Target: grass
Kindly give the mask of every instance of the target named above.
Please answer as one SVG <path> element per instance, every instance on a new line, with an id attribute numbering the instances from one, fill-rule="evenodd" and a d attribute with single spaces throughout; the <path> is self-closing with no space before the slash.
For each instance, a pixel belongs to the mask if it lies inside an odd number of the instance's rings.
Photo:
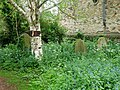
<path id="1" fill-rule="evenodd" d="M 0 77 L 5 79 L 7 83 L 11 85 L 11 84 L 16 86 L 18 90 L 30 90 L 28 85 L 27 84 L 28 82 L 27 81 L 22 79 L 22 75 L 19 74 L 15 71 L 14 71 L 0 70 Z M 22 73 L 21 72 L 21 74 L 22 74 Z"/>
<path id="2" fill-rule="evenodd" d="M 14 70 L 18 70 L 21 74 L 23 72 L 26 74 L 19 76 L 23 79 L 28 79 L 29 81 L 28 86 L 30 87 L 26 90 L 119 90 L 120 88 L 120 62 L 119 64 L 120 58 L 120 44 L 111 42 L 108 45 L 108 47 L 98 51 L 95 43 L 90 41 L 86 41 L 87 49 L 87 54 L 83 55 L 74 53 L 74 44 L 67 41 L 60 44 L 52 43 L 45 44 L 43 47 L 43 56 L 41 61 L 39 61 L 37 67 L 34 61 L 36 59 L 32 58 L 32 63 L 31 63 L 28 61 L 31 65 L 30 67 L 29 65 L 26 67 L 22 67 L 20 68 L 25 68 L 24 71 L 21 72 L 21 69 L 14 69 Z M 27 56 L 23 56 L 23 59 L 21 57 L 20 60 L 26 61 L 26 59 L 24 59 Z M 18 65 L 14 63 L 13 62 L 14 68 L 18 68 L 14 65 Z M 30 56 L 27 60 L 31 60 Z M 33 65 L 31 64 L 35 64 L 34 68 Z M 23 89 L 22 89 L 20 90 L 25 90 Z M 10 54 L 9 57 L 10 59 Z"/>

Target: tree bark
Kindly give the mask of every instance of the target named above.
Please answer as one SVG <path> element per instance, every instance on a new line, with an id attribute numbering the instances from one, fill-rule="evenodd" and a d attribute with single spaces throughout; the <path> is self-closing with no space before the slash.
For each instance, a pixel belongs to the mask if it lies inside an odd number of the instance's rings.
<path id="1" fill-rule="evenodd" d="M 40 5 L 39 8 L 37 7 L 39 3 L 38 4 L 38 0 L 28 0 L 28 8 L 24 9 L 20 7 L 19 6 L 18 4 L 13 1 L 15 0 L 8 0 L 11 4 L 12 5 L 20 12 L 25 16 L 29 24 L 31 35 L 31 50 L 32 54 L 34 54 L 37 59 L 41 58 L 42 54 L 42 47 L 41 32 L 39 18 L 40 13 L 39 15 L 40 12 L 39 9 L 41 7 Z M 45 0 L 43 4 L 47 1 L 48 0 Z"/>
<path id="2" fill-rule="evenodd" d="M 31 9 L 29 14 L 28 17 L 29 15 L 28 20 L 31 34 L 31 50 L 32 54 L 34 54 L 36 58 L 41 58 L 42 54 L 42 44 L 41 35 L 41 31 L 39 19 L 39 8 L 37 8 L 36 2 L 32 1 L 31 4 L 31 8 L 33 9 Z"/>
<path id="3" fill-rule="evenodd" d="M 35 26 L 31 25 L 30 24 L 31 38 L 31 50 L 32 54 L 34 54 L 36 58 L 40 58 L 42 55 L 42 45 L 41 34 L 40 23 L 39 23 L 35 24 Z"/>

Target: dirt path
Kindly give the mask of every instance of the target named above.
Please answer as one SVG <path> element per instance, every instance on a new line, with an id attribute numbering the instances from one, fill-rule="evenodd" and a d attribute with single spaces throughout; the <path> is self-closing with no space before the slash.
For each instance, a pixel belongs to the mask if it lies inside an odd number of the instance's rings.
<path id="1" fill-rule="evenodd" d="M 11 85 L 7 83 L 5 78 L 0 77 L 0 90 L 17 90 L 17 89 L 15 85 Z"/>

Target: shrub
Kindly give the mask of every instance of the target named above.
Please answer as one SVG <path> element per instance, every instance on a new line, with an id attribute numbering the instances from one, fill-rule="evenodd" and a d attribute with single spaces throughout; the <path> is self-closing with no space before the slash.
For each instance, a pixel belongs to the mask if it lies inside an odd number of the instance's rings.
<path id="1" fill-rule="evenodd" d="M 49 42 L 56 42 L 61 43 L 63 41 L 63 37 L 65 36 L 66 29 L 59 24 L 57 16 L 52 15 L 50 12 L 47 12 L 43 13 L 40 19 L 41 28 L 42 34 L 42 40 L 48 43 Z"/>
<path id="2" fill-rule="evenodd" d="M 15 11 L 13 7 L 11 5 L 7 5 L 9 4 L 5 1 L 2 1 L 1 4 L 1 9 L 0 7 L 1 11 L 0 13 L 4 20 L 5 25 L 4 23 L 5 28 L 3 29 L 4 28 L 0 28 L 3 30 L 0 30 L 1 31 L 0 34 L 0 41 L 3 47 L 4 46 L 7 44 L 11 44 L 9 43 L 15 44 L 19 43 L 19 38 L 20 34 L 21 34 L 27 30 L 28 30 L 28 24 L 26 20 L 25 21 L 24 17 L 19 14 L 19 12 Z"/>
<path id="3" fill-rule="evenodd" d="M 34 57 L 35 56 L 32 56 L 29 52 L 20 50 L 21 49 L 18 49 L 16 45 L 13 45 L 11 44 L 9 45 L 4 48 L 0 49 L 0 69 L 13 70 L 23 70 L 23 71 L 30 67 L 30 68 L 34 68 L 38 66 L 38 62 L 37 61 Z"/>

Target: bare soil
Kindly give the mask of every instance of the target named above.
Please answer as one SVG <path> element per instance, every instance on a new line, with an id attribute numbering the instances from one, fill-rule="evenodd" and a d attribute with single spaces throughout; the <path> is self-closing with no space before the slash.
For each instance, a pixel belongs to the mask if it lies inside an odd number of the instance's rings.
<path id="1" fill-rule="evenodd" d="M 17 90 L 17 87 L 15 85 L 9 84 L 7 83 L 7 79 L 0 77 L 0 90 Z"/>

